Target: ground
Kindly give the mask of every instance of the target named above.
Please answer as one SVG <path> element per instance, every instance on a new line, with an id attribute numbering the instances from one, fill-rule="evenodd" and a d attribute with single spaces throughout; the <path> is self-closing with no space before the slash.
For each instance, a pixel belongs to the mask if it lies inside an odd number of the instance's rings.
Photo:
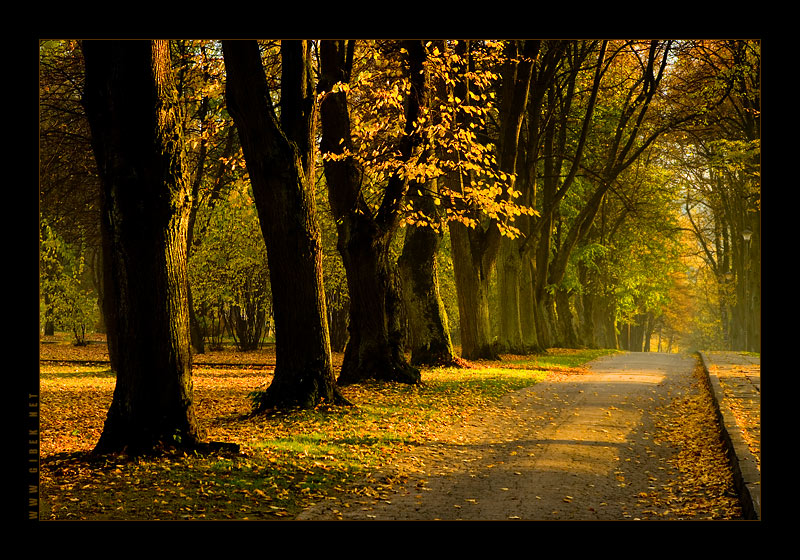
<path id="1" fill-rule="evenodd" d="M 242 366 L 263 354 L 208 353 L 194 371 L 196 410 L 213 440 L 240 442 L 245 453 L 239 457 L 166 457 L 144 460 L 110 456 L 92 464 L 82 457 L 97 442 L 115 381 L 107 367 L 104 343 L 82 348 L 43 343 L 41 355 L 41 471 L 39 519 L 48 520 L 208 519 L 391 520 L 612 520 L 739 519 L 741 514 L 704 379 L 694 356 L 656 353 L 621 353 L 591 361 L 588 368 L 550 369 L 543 380 L 484 401 L 485 393 L 468 393 L 472 381 L 486 382 L 481 369 L 466 373 L 470 383 L 452 380 L 426 387 L 347 387 L 349 399 L 364 404 L 355 411 L 314 412 L 270 419 L 246 419 L 248 393 L 264 383 L 264 373 L 274 362 L 274 353 L 257 366 Z M 82 359 L 80 368 L 47 360 Z M 340 469 L 348 459 L 359 468 Z M 84 367 L 91 358 L 99 361 L 93 369 Z M 424 416 L 437 401 L 434 417 Z M 303 448 L 283 448 L 299 442 Z"/>
<path id="2" fill-rule="evenodd" d="M 437 443 L 419 447 L 399 461 L 392 476 L 404 482 L 380 496 L 354 498 L 346 493 L 303 512 L 299 519 L 392 520 L 560 520 L 729 519 L 739 517 L 737 501 L 727 482 L 711 479 L 702 484 L 704 491 L 682 489 L 679 445 L 709 447 L 718 442 L 714 432 L 690 435 L 710 438 L 710 444 L 684 441 L 686 432 L 676 441 L 663 441 L 670 432 L 661 422 L 675 423 L 677 417 L 666 410 L 675 403 L 703 397 L 703 384 L 695 373 L 695 358 L 676 354 L 626 353 L 594 361 L 588 375 L 555 377 L 506 397 L 496 406 L 465 424 L 458 424 Z"/>

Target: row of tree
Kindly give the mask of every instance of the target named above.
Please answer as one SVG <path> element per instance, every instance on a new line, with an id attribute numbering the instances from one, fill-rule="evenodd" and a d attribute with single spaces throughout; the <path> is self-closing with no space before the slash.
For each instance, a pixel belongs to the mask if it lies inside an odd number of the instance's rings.
<path id="1" fill-rule="evenodd" d="M 265 325 L 263 294 L 268 291 L 274 325 L 277 360 L 274 380 L 258 401 L 259 408 L 341 402 L 337 386 L 370 378 L 418 383 L 420 365 L 540 351 L 556 345 L 646 348 L 680 273 L 681 232 L 692 228 L 712 262 L 741 263 L 747 298 L 760 287 L 760 271 L 752 259 L 759 237 L 747 244 L 751 259 L 726 257 L 735 231 L 724 204 L 696 207 L 714 198 L 701 190 L 744 188 L 755 206 L 743 206 L 746 218 L 760 217 L 758 167 L 758 43 L 746 41 L 323 41 L 240 41 L 86 41 L 65 60 L 86 60 L 82 73 L 69 64 L 47 66 L 43 98 L 76 116 L 69 124 L 43 106 L 44 128 L 62 141 L 66 130 L 80 139 L 69 146 L 86 160 L 80 144 L 91 138 L 98 173 L 74 170 L 61 146 L 41 151 L 60 201 L 101 209 L 101 300 L 118 387 L 98 449 L 148 448 L 160 442 L 199 442 L 191 404 L 191 347 L 202 352 L 202 319 L 225 298 L 218 286 L 230 282 L 207 267 L 213 238 L 230 257 L 236 237 L 259 240 L 229 210 L 255 208 L 266 253 L 239 266 L 242 294 L 228 303 L 229 323 Z M 462 356 L 456 356 L 441 291 L 439 263 L 444 249 L 450 249 Z M 348 335 L 340 377 L 333 377 L 330 334 L 341 321 L 341 302 L 346 302 Z M 333 225 L 344 285 L 328 276 L 322 235 Z M 723 127 L 744 102 L 752 138 Z M 701 139 L 709 147 L 704 173 L 693 159 Z M 85 79 L 82 90 L 71 89 L 55 70 Z M 48 224 L 68 221 L 55 203 L 48 206 Z M 238 192 L 239 205 L 220 211 L 230 192 Z M 227 241 L 218 235 L 220 220 L 233 225 Z M 746 322 L 751 343 L 759 329 L 749 314 Z M 249 179 L 250 192 L 229 188 L 240 179 Z M 722 232 L 713 247 L 708 232 Z M 719 265 L 721 283 L 729 268 Z"/>

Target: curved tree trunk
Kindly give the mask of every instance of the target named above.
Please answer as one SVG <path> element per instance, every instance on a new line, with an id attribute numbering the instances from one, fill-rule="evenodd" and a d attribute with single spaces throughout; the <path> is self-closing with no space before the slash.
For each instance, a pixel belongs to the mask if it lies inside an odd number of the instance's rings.
<path id="1" fill-rule="evenodd" d="M 92 142 L 103 187 L 102 230 L 107 257 L 106 296 L 109 308 L 109 347 L 117 350 L 117 379 L 112 402 L 95 452 L 147 453 L 163 446 L 198 446 L 200 439 L 193 406 L 188 311 L 187 238 L 188 216 L 191 203 L 184 167 L 179 108 L 171 79 L 169 44 L 164 41 L 88 41 L 84 43 L 86 78 L 84 102 L 92 131 Z"/>
<path id="2" fill-rule="evenodd" d="M 322 402 L 345 402 L 335 387 L 322 277 L 321 236 L 315 216 L 313 168 L 314 91 L 310 83 L 310 63 L 307 43 L 303 41 L 285 41 L 281 46 L 283 68 L 281 120 L 279 124 L 272 106 L 257 44 L 253 41 L 222 41 L 228 81 L 226 89 L 229 110 L 236 123 L 253 189 L 269 263 L 276 337 L 276 365 L 273 381 L 257 402 L 256 411 L 276 407 L 312 407 Z"/>

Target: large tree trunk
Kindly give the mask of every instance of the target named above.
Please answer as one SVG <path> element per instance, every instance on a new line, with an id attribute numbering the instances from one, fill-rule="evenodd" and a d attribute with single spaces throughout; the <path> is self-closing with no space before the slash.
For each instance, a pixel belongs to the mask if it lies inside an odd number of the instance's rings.
<path id="1" fill-rule="evenodd" d="M 408 179 L 396 173 L 389 179 L 378 209 L 373 212 L 363 196 L 360 170 L 354 157 L 344 156 L 346 150 L 353 150 L 346 92 L 333 90 L 335 84 L 348 81 L 353 58 L 353 42 L 325 40 L 320 45 L 321 73 L 318 87 L 321 94 L 320 113 L 322 128 L 321 147 L 331 209 L 337 224 L 338 246 L 346 272 L 350 302 L 349 337 L 338 382 L 344 384 L 373 379 L 418 383 L 420 379 L 419 370 L 408 363 L 403 355 L 402 336 L 398 315 L 402 304 L 395 268 L 389 257 L 389 245 L 397 229 L 400 205 L 408 188 Z M 402 159 L 407 162 L 418 156 L 420 138 L 415 126 L 426 86 L 423 65 L 425 53 L 420 41 L 406 41 L 411 90 L 406 107 L 405 135 L 400 143 L 399 150 Z"/>
<path id="2" fill-rule="evenodd" d="M 615 349 L 619 348 L 619 341 L 615 319 L 613 299 L 609 296 L 605 295 L 584 294 L 584 305 L 587 315 L 587 321 L 590 321 L 593 326 L 592 335 L 593 346 L 599 348 L 608 348 Z"/>
<path id="3" fill-rule="evenodd" d="M 347 276 L 350 302 L 348 331 L 350 336 L 345 349 L 341 371 L 337 381 L 341 386 L 369 379 L 415 383 L 420 382 L 420 372 L 408 364 L 403 354 L 402 331 L 399 319 L 402 302 L 398 278 L 389 257 L 389 239 L 379 233 L 370 220 L 362 215 L 353 213 L 345 221 L 346 227 L 339 229 L 339 246 Z"/>
<path id="4" fill-rule="evenodd" d="M 403 296 L 409 324 L 411 349 L 411 365 L 453 365 L 458 363 L 455 357 L 450 336 L 446 312 L 439 292 L 438 271 L 436 256 L 440 242 L 440 234 L 428 227 L 408 226 L 402 253 L 398 262 L 402 282 Z"/>
<path id="5" fill-rule="evenodd" d="M 282 112 L 280 124 L 272 107 L 257 43 L 253 41 L 222 41 L 227 74 L 227 94 L 228 108 L 236 123 L 253 189 L 261 227 L 266 244 L 269 263 L 276 337 L 276 363 L 274 379 L 258 403 L 257 410 L 276 407 L 312 407 L 322 402 L 344 401 L 336 390 L 331 356 L 322 278 L 321 236 L 315 217 L 312 141 L 314 122 L 314 91 L 311 86 L 308 46 L 304 41 L 285 41 L 281 47 L 283 66 Z"/>
<path id="6" fill-rule="evenodd" d="M 109 346 L 117 350 L 116 385 L 104 428 L 94 452 L 146 453 L 164 446 L 198 446 L 200 438 L 193 405 L 189 332 L 187 257 L 187 234 L 190 194 L 184 169 L 180 111 L 171 79 L 169 46 L 167 41 L 88 41 L 84 43 L 86 78 L 84 101 L 92 132 L 92 142 L 103 187 L 102 230 L 109 257 L 106 296 L 110 297 Z"/>

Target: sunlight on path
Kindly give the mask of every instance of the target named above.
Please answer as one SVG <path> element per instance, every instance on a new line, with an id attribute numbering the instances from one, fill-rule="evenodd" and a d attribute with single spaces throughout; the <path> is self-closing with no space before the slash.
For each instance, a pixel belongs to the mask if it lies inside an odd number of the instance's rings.
<path id="1" fill-rule="evenodd" d="M 358 519 L 399 520 L 422 519 L 472 519 L 479 520 L 532 519 L 580 520 L 645 518 L 647 514 L 636 499 L 667 476 L 667 452 L 651 439 L 653 411 L 690 387 L 695 361 L 689 356 L 649 353 L 629 353 L 600 358 L 590 364 L 590 373 L 544 382 L 504 397 L 498 406 L 452 428 L 454 437 L 413 450 L 413 460 L 397 468 L 409 475 L 408 482 L 389 499 L 349 504 L 327 504 L 304 513 L 301 519 Z"/>

